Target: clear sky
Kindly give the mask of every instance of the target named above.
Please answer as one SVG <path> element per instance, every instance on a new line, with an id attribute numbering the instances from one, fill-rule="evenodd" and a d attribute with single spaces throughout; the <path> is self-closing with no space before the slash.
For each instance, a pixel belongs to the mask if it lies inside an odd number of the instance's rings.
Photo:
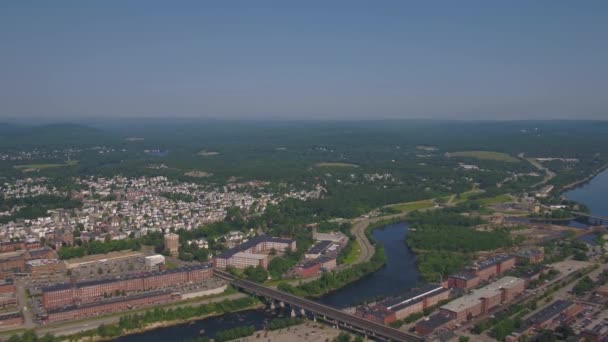
<path id="1" fill-rule="evenodd" d="M 608 119 L 608 0 L 591 1 L 530 0 L 512 1 L 286 1 L 154 1 L 150 0 L 54 1 L 4 0 L 0 2 L 0 119 L 15 118 L 183 117 L 308 119 L 313 118 L 461 118 L 465 119 L 572 118 Z"/>

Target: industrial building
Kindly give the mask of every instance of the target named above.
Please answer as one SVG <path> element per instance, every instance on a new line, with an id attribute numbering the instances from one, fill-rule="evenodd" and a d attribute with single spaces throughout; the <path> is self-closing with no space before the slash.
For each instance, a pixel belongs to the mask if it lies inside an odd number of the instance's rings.
<path id="1" fill-rule="evenodd" d="M 509 269 L 515 266 L 516 260 L 515 256 L 505 255 L 499 255 L 487 259 L 477 263 L 471 268 L 475 275 L 479 277 L 480 281 L 486 281 L 495 276 L 500 275 L 507 271 Z"/>
<path id="2" fill-rule="evenodd" d="M 456 322 L 455 320 L 448 316 L 440 313 L 437 313 L 422 320 L 417 323 L 415 327 L 416 333 L 421 336 L 425 336 L 439 329 L 450 329 L 455 326 Z"/>
<path id="3" fill-rule="evenodd" d="M 521 279 L 508 276 L 500 279 L 482 288 L 473 291 L 472 293 L 456 299 L 448 304 L 441 306 L 439 312 L 453 319 L 457 322 L 462 322 L 472 317 L 476 317 L 480 315 L 486 314 L 492 309 L 502 303 L 508 302 L 525 290 L 525 282 Z"/>
<path id="4" fill-rule="evenodd" d="M 470 272 L 465 271 L 461 272 L 448 276 L 448 288 L 468 289 L 476 287 L 479 283 L 480 280 L 478 276 Z"/>
<path id="5" fill-rule="evenodd" d="M 292 239 L 287 239 L 264 236 L 258 236 L 247 241 L 235 247 L 225 251 L 213 258 L 213 266 L 224 270 L 228 266 L 239 268 L 244 268 L 248 266 L 260 266 L 267 268 L 269 258 L 268 255 L 272 250 L 278 253 L 283 253 L 288 250 L 296 251 L 296 241 Z"/>
<path id="6" fill-rule="evenodd" d="M 516 256 L 504 255 L 498 255 L 476 263 L 471 267 L 464 271 L 448 276 L 448 287 L 450 288 L 469 289 L 477 286 L 481 283 L 489 280 L 494 277 L 502 274 L 511 268 L 515 266 L 516 260 Z"/>
<path id="7" fill-rule="evenodd" d="M 559 320 L 562 323 L 568 324 L 570 320 L 583 310 L 583 307 L 577 303 L 567 300 L 556 300 L 556 301 L 524 320 L 524 325 L 506 339 L 508 341 L 517 341 L 520 336 L 528 334 L 533 331 L 548 328 Z"/>
<path id="8" fill-rule="evenodd" d="M 537 249 L 528 249 L 520 251 L 514 254 L 518 263 L 523 264 L 536 264 L 541 263 L 544 259 L 544 251 L 541 247 Z"/>
<path id="9" fill-rule="evenodd" d="M 405 295 L 386 299 L 370 306 L 358 306 L 355 311 L 355 315 L 364 318 L 384 324 L 388 324 L 396 320 L 403 319 L 410 315 L 424 310 L 438 304 L 440 302 L 449 298 L 450 290 L 437 285 L 428 285 L 421 288 L 414 289 Z"/>
<path id="10" fill-rule="evenodd" d="M 65 263 L 57 259 L 36 259 L 34 260 L 30 260 L 26 262 L 26 272 L 30 274 L 31 276 L 36 278 L 41 277 L 47 277 L 51 276 L 60 272 L 64 272 L 66 269 Z"/>
<path id="11" fill-rule="evenodd" d="M 80 305 L 76 304 L 50 310 L 41 318 L 45 322 L 52 322 L 75 319 L 94 316 L 126 310 L 130 310 L 155 304 L 164 304 L 180 298 L 179 294 L 173 294 L 169 291 L 158 291 L 139 294 L 135 294 L 131 296 L 114 298 L 101 302 L 94 302 Z"/>
<path id="12" fill-rule="evenodd" d="M 306 250 L 305 257 L 307 259 L 313 259 L 318 258 L 329 249 L 333 246 L 335 246 L 335 244 L 331 241 L 323 240 L 325 241 L 320 241 L 316 243 L 307 251 Z"/>
<path id="13" fill-rule="evenodd" d="M 169 270 L 144 273 L 144 274 L 121 278 L 114 278 L 88 281 L 64 283 L 49 286 L 42 288 L 42 303 L 45 309 L 49 310 L 66 306 L 78 304 L 83 304 L 102 300 L 110 295 L 119 294 L 122 296 L 137 292 L 148 291 L 169 288 L 189 283 L 196 283 L 209 278 L 212 276 L 212 268 L 208 265 L 198 265 Z"/>
<path id="14" fill-rule="evenodd" d="M 296 275 L 303 278 L 312 276 L 317 274 L 323 271 L 329 271 L 337 266 L 336 259 L 328 257 L 322 256 L 315 259 L 309 260 L 299 264 L 293 269 Z"/>
<path id="15" fill-rule="evenodd" d="M 23 324 L 24 321 L 23 316 L 20 312 L 12 312 L 8 313 L 4 313 L 0 314 L 0 327 L 15 325 L 19 325 Z"/>

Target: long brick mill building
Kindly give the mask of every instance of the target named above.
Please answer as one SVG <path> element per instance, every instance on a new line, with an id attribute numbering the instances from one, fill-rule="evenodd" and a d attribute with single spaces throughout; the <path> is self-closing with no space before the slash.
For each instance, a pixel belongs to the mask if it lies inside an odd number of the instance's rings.
<path id="1" fill-rule="evenodd" d="M 424 336 L 439 328 L 450 328 L 459 323 L 478 316 L 487 314 L 493 309 L 501 304 L 508 302 L 525 290 L 525 281 L 519 278 L 507 276 L 500 279 L 484 287 L 472 291 L 471 293 L 456 299 L 449 303 L 440 307 L 439 313 L 432 316 L 428 319 L 420 322 L 416 325 L 416 332 L 420 335 Z"/>
<path id="2" fill-rule="evenodd" d="M 465 271 L 448 276 L 448 287 L 452 288 L 469 289 L 475 287 L 481 283 L 504 273 L 515 266 L 517 257 L 508 255 L 499 255 L 477 263 Z"/>
<path id="3" fill-rule="evenodd" d="M 184 284 L 199 282 L 212 276 L 212 270 L 210 265 L 197 265 L 170 270 L 145 273 L 124 278 L 115 278 L 90 281 L 64 283 L 49 286 L 42 289 L 42 304 L 46 310 L 50 310 L 64 307 L 74 305 L 84 304 L 102 300 L 117 293 L 127 295 L 134 293 L 161 289 Z"/>
<path id="4" fill-rule="evenodd" d="M 421 288 L 415 289 L 411 291 L 406 295 L 387 299 L 370 306 L 360 306 L 356 308 L 355 315 L 363 318 L 383 324 L 389 324 L 393 322 L 404 318 L 414 313 L 421 312 L 426 309 L 438 304 L 440 302 L 449 298 L 450 290 L 440 286 L 434 285 L 428 285 Z"/>
<path id="5" fill-rule="evenodd" d="M 41 318 L 45 322 L 53 322 L 101 315 L 120 311 L 136 309 L 142 307 L 161 304 L 168 303 L 176 299 L 180 298 L 179 294 L 173 294 L 169 291 L 154 291 L 152 292 L 140 293 L 129 296 L 110 299 L 102 302 L 95 302 L 78 305 L 69 305 L 64 307 L 48 310 L 46 314 Z"/>

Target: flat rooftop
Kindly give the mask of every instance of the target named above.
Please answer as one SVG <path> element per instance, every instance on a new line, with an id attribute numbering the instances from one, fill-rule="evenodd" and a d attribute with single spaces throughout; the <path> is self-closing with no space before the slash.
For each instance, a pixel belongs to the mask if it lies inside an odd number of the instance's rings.
<path id="1" fill-rule="evenodd" d="M 386 299 L 380 302 L 389 309 L 394 310 L 398 310 L 409 305 L 414 303 L 422 299 L 427 296 L 442 293 L 449 290 L 439 285 L 429 284 L 419 288 L 413 289 L 407 293 L 401 296 Z"/>
<path id="2" fill-rule="evenodd" d="M 500 279 L 482 288 L 473 291 L 471 294 L 458 298 L 451 302 L 441 307 L 442 309 L 454 312 L 459 312 L 477 304 L 478 304 L 481 298 L 485 298 L 492 297 L 500 293 L 501 288 L 511 288 L 521 284 L 523 287 L 524 280 L 514 277 L 508 276 Z"/>
<path id="3" fill-rule="evenodd" d="M 546 307 L 529 317 L 525 321 L 527 324 L 524 325 L 529 327 L 529 326 L 540 323 L 546 322 L 554 319 L 558 316 L 564 311 L 572 306 L 574 302 L 567 300 L 558 300 Z"/>
<path id="4" fill-rule="evenodd" d="M 417 325 L 424 328 L 428 330 L 434 330 L 442 326 L 451 320 L 451 318 L 445 315 L 438 313 L 428 317 L 428 318 L 417 323 Z"/>
<path id="5" fill-rule="evenodd" d="M 319 254 L 323 252 L 330 247 L 333 243 L 332 241 L 324 240 L 322 240 L 313 245 L 306 253 L 307 254 Z"/>
<path id="6" fill-rule="evenodd" d="M 262 260 L 266 258 L 268 256 L 264 254 L 257 254 L 245 252 L 239 252 L 233 255 L 235 257 L 253 259 Z"/>

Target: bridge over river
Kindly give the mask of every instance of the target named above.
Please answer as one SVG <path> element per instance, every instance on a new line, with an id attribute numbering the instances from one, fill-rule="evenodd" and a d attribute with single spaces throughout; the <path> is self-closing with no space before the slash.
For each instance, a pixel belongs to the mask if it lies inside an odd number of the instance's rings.
<path id="1" fill-rule="evenodd" d="M 289 305 L 299 311 L 312 314 L 315 319 L 323 320 L 342 328 L 358 332 L 366 336 L 375 340 L 385 341 L 414 342 L 423 341 L 423 338 L 414 334 L 402 331 L 374 322 L 361 318 L 331 307 L 303 298 L 274 289 L 249 281 L 238 278 L 226 272 L 214 269 L 214 274 L 218 277 L 227 281 L 237 288 L 250 293 L 275 301 Z"/>
<path id="2" fill-rule="evenodd" d="M 573 212 L 573 214 L 578 215 L 576 216 L 591 218 L 596 220 L 600 222 L 599 223 L 601 226 L 604 222 L 608 222 L 608 217 L 597 215 L 590 214 L 586 213 L 578 212 Z"/>

